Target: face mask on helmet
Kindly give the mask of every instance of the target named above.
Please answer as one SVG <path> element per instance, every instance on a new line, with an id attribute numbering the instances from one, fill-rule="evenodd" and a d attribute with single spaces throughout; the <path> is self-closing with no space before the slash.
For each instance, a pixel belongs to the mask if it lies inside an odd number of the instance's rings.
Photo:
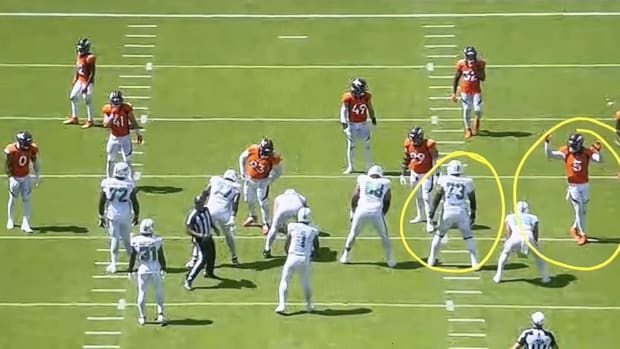
<path id="1" fill-rule="evenodd" d="M 269 140 L 264 139 L 260 144 L 259 147 L 259 154 L 261 158 L 268 158 L 273 155 L 273 142 Z"/>
<path id="2" fill-rule="evenodd" d="M 422 144 L 424 137 L 424 133 L 423 129 L 422 129 L 418 127 L 411 129 L 409 133 L 409 139 L 417 146 L 421 144 Z"/>
<path id="3" fill-rule="evenodd" d="M 33 140 L 33 139 L 32 135 L 28 132 L 26 131 L 22 131 L 24 132 L 19 132 L 16 136 L 16 141 L 19 148 L 25 150 L 29 149 L 32 144 Z"/>
<path id="4" fill-rule="evenodd" d="M 365 80 L 361 79 L 354 79 L 351 84 L 351 91 L 355 96 L 360 97 L 364 95 L 367 91 L 367 84 Z"/>

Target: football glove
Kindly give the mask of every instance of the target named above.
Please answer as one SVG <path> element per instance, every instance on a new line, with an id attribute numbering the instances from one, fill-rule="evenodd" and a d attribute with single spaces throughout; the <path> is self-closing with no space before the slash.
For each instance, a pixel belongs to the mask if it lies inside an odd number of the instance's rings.
<path id="1" fill-rule="evenodd" d="M 549 143 L 552 137 L 551 134 L 547 134 L 549 135 L 546 135 L 544 141 L 547 143 Z"/>
<path id="2" fill-rule="evenodd" d="M 451 97 L 451 100 L 455 103 L 456 103 L 458 99 L 457 100 L 457 95 L 454 93 L 452 93 L 450 99 Z"/>
<path id="3" fill-rule="evenodd" d="M 235 216 L 231 216 L 226 224 L 227 226 L 231 227 L 235 227 L 236 223 L 236 218 Z"/>
<path id="4" fill-rule="evenodd" d="M 99 216 L 98 221 L 98 226 L 102 228 L 105 228 L 106 226 L 106 221 L 104 217 L 103 216 Z"/>
<path id="5" fill-rule="evenodd" d="M 407 183 L 408 182 L 406 177 L 404 176 L 406 175 L 401 175 L 400 178 L 400 184 L 402 185 L 406 185 Z"/>
<path id="6" fill-rule="evenodd" d="M 137 277 L 137 273 L 134 271 L 132 271 L 128 273 L 128 279 L 132 280 L 131 279 L 135 280 Z"/>
<path id="7" fill-rule="evenodd" d="M 345 130 L 348 128 L 348 125 L 349 127 L 348 123 L 341 123 L 341 125 L 344 131 Z"/>
<path id="8" fill-rule="evenodd" d="M 593 149 L 598 152 L 601 150 L 602 146 L 600 142 L 601 141 L 596 141 L 592 146 Z"/>
<path id="9" fill-rule="evenodd" d="M 372 125 L 377 125 L 377 121 L 376 118 L 372 118 L 371 121 Z"/>
<path id="10" fill-rule="evenodd" d="M 133 226 L 137 226 L 139 223 L 139 218 L 138 216 L 134 216 L 132 220 L 132 224 Z"/>
<path id="11" fill-rule="evenodd" d="M 143 136 L 140 134 L 137 135 L 137 141 L 136 139 L 137 144 L 142 144 L 144 139 L 143 140 Z"/>

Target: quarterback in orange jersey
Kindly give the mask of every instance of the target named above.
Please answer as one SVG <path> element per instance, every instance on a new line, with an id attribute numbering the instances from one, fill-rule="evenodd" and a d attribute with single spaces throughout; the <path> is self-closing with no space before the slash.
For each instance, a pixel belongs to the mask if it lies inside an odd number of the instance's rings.
<path id="1" fill-rule="evenodd" d="M 485 61 L 477 58 L 477 52 L 474 47 L 466 47 L 464 51 L 464 59 L 457 61 L 456 71 L 453 82 L 452 93 L 451 97 L 454 102 L 457 102 L 457 88 L 460 82 L 461 101 L 465 132 L 465 137 L 470 138 L 474 133 L 479 131 L 482 114 L 482 109 L 481 82 L 486 80 Z M 472 131 L 471 115 L 473 109 L 475 116 L 475 120 Z"/>
<path id="2" fill-rule="evenodd" d="M 91 44 L 87 38 L 81 38 L 77 44 L 77 51 L 76 72 L 72 84 L 72 88 L 69 96 L 71 103 L 71 116 L 63 123 L 68 124 L 79 124 L 78 113 L 78 99 L 81 94 L 86 104 L 87 112 L 87 120 L 81 128 L 89 128 L 94 125 L 93 116 L 94 113 L 92 101 L 93 88 L 95 79 L 95 65 L 96 59 L 95 55 L 90 52 L 90 48 Z"/>
<path id="3" fill-rule="evenodd" d="M 586 213 L 589 200 L 589 168 L 590 160 L 599 163 L 603 160 L 600 155 L 601 145 L 597 140 L 590 148 L 584 147 L 584 136 L 578 133 L 574 133 L 569 136 L 566 146 L 562 146 L 557 150 L 552 150 L 550 144 L 550 135 L 546 136 L 544 147 L 546 158 L 565 161 L 565 168 L 568 185 L 568 189 L 566 198 L 570 201 L 574 209 L 575 216 L 575 220 L 570 230 L 571 236 L 576 240 L 579 245 L 583 245 L 587 243 L 586 226 Z"/>
<path id="4" fill-rule="evenodd" d="M 104 105 L 102 112 L 104 116 L 103 122 L 103 126 L 110 129 L 110 134 L 106 148 L 107 154 L 106 172 L 108 179 L 112 177 L 114 162 L 117 155 L 120 151 L 124 161 L 131 167 L 132 149 L 132 144 L 130 130 L 135 130 L 137 138 L 137 143 L 142 143 L 143 138 L 140 132 L 138 124 L 133 113 L 133 107 L 128 103 L 124 102 L 124 98 L 121 91 L 111 91 L 109 98 L 110 102 Z"/>
<path id="5" fill-rule="evenodd" d="M 400 179 L 400 183 L 404 185 L 408 184 L 413 187 L 430 171 L 438 158 L 438 152 L 435 141 L 425 138 L 423 128 L 416 127 L 411 129 L 407 137 L 404 142 L 404 157 L 402 165 L 402 173 Z M 416 195 L 416 200 L 417 216 L 409 222 L 414 224 L 422 222 L 426 222 L 426 229 L 429 233 L 434 231 L 434 227 L 432 221 L 429 217 L 431 209 L 431 193 L 433 189 L 433 178 L 429 177 L 421 186 Z M 408 170 L 410 174 L 409 180 L 405 177 Z"/>
<path id="6" fill-rule="evenodd" d="M 28 233 L 33 232 L 30 226 L 31 208 L 30 198 L 32 187 L 32 180 L 30 176 L 30 165 L 32 165 L 36 179 L 35 185 L 38 185 L 40 173 L 38 158 L 39 149 L 33 141 L 32 135 L 27 131 L 22 131 L 17 133 L 16 138 L 16 142 L 7 145 L 4 150 L 5 162 L 5 170 L 9 180 L 9 193 L 7 229 L 14 229 L 14 222 L 13 217 L 17 198 L 21 193 L 23 204 L 23 216 L 21 230 Z"/>
<path id="7" fill-rule="evenodd" d="M 370 168 L 372 164 L 370 144 L 371 133 L 370 128 L 367 122 L 369 117 L 374 126 L 377 122 L 371 100 L 372 95 L 368 91 L 367 82 L 363 79 L 357 78 L 352 81 L 350 91 L 345 93 L 342 97 L 342 103 L 340 113 L 340 121 L 347 139 L 347 167 L 343 173 L 348 174 L 354 170 L 354 152 L 357 141 L 363 141 L 364 145 L 366 165 L 366 171 Z"/>
<path id="8" fill-rule="evenodd" d="M 255 223 L 257 219 L 256 210 L 256 201 L 258 201 L 260 208 L 263 221 L 263 234 L 266 235 L 269 230 L 270 215 L 268 197 L 270 184 L 279 178 L 282 174 L 282 170 L 280 165 L 281 159 L 274 151 L 274 146 L 272 141 L 265 138 L 258 144 L 254 144 L 248 147 L 239 157 L 239 169 L 244 182 L 244 199 L 248 206 L 249 216 L 243 224 L 245 226 L 249 226 Z"/>

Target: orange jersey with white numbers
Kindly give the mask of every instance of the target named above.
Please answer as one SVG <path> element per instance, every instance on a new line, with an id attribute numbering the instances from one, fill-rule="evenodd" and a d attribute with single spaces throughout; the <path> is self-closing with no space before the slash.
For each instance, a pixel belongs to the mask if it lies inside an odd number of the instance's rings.
<path id="1" fill-rule="evenodd" d="M 112 118 L 109 126 L 111 135 L 118 137 L 122 137 L 126 136 L 130 134 L 131 124 L 131 120 L 129 116 L 132 113 L 133 109 L 132 105 L 128 103 L 123 103 L 117 107 L 111 104 L 105 104 L 102 110 L 104 116 Z"/>
<path id="2" fill-rule="evenodd" d="M 590 160 L 594 152 L 592 149 L 584 148 L 581 152 L 575 153 L 570 152 L 567 146 L 562 146 L 557 150 L 564 154 L 565 160 L 565 167 L 568 183 L 573 184 L 579 184 L 588 183 L 589 179 L 589 166 Z"/>
<path id="3" fill-rule="evenodd" d="M 281 158 L 277 155 L 273 155 L 267 158 L 262 158 L 259 153 L 259 145 L 254 144 L 248 147 L 247 151 L 249 154 L 247 159 L 246 168 L 246 172 L 250 178 L 258 180 L 267 178 L 269 175 L 273 167 L 280 164 Z"/>
<path id="4" fill-rule="evenodd" d="M 466 60 L 462 59 L 457 62 L 457 71 L 461 73 L 461 77 L 460 88 L 462 93 L 468 94 L 472 94 L 481 93 L 481 83 L 476 73 L 478 71 L 484 71 L 486 66 L 486 62 L 482 60 L 478 60 L 470 65 Z"/>
<path id="5" fill-rule="evenodd" d="M 419 174 L 423 174 L 428 172 L 433 166 L 433 161 L 431 151 L 436 150 L 436 142 L 432 140 L 426 139 L 421 143 L 423 144 L 416 146 L 408 137 L 404 142 L 404 146 L 405 152 L 409 157 L 409 161 L 408 168 L 415 173 Z"/>
<path id="6" fill-rule="evenodd" d="M 87 83 L 91 74 L 92 74 L 95 66 L 96 58 L 93 54 L 88 54 L 81 57 L 78 53 L 76 62 L 77 76 L 78 80 L 83 83 Z"/>
<path id="7" fill-rule="evenodd" d="M 354 123 L 366 122 L 368 118 L 368 110 L 372 107 L 371 100 L 372 97 L 370 93 L 366 92 L 363 96 L 359 97 L 355 96 L 350 92 L 346 92 L 342 97 L 342 102 L 347 106 L 348 110 L 349 122 Z"/>
<path id="8" fill-rule="evenodd" d="M 13 143 L 7 145 L 4 150 L 5 156 L 7 157 L 9 164 L 9 175 L 13 177 L 25 177 L 29 175 L 30 171 L 30 165 L 32 161 L 36 161 L 36 158 L 39 151 L 37 145 L 33 143 L 27 150 L 23 150 L 18 148 L 17 144 Z"/>

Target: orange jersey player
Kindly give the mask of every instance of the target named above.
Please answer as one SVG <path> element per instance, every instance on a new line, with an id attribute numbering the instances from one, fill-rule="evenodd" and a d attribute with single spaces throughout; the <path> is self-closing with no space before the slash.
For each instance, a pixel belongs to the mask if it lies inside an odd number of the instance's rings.
<path id="1" fill-rule="evenodd" d="M 455 102 L 457 101 L 457 88 L 460 84 L 461 100 L 465 132 L 465 137 L 470 138 L 474 133 L 479 131 L 482 114 L 482 97 L 481 82 L 486 80 L 486 61 L 477 58 L 477 50 L 473 47 L 466 47 L 464 51 L 464 59 L 458 60 L 453 82 L 451 99 Z M 475 121 L 472 132 L 471 117 L 471 112 L 473 109 L 475 116 Z"/>
<path id="2" fill-rule="evenodd" d="M 574 209 L 575 216 L 575 220 L 570 230 L 571 236 L 576 240 L 579 245 L 583 245 L 587 243 L 586 227 L 586 213 L 589 200 L 589 167 L 590 161 L 600 163 L 602 159 L 600 154 L 601 144 L 597 141 L 589 148 L 584 147 L 584 136 L 578 133 L 574 133 L 569 136 L 566 146 L 562 146 L 557 150 L 552 150 L 550 144 L 550 134 L 546 137 L 544 146 L 546 158 L 565 161 L 565 168 L 568 185 L 567 198 L 571 203 Z"/>
<path id="3" fill-rule="evenodd" d="M 102 112 L 104 116 L 103 122 L 103 126 L 110 129 L 110 134 L 106 148 L 107 156 L 107 160 L 106 171 L 108 178 L 112 177 L 115 158 L 120 151 L 124 162 L 131 166 L 132 154 L 132 144 L 130 130 L 135 130 L 137 138 L 137 143 L 142 143 L 143 139 L 139 130 L 139 126 L 135 118 L 131 104 L 124 102 L 124 98 L 121 91 L 111 91 L 109 98 L 110 102 L 104 105 Z"/>
<path id="4" fill-rule="evenodd" d="M 254 144 L 248 147 L 239 157 L 239 169 L 244 181 L 244 201 L 248 204 L 249 218 L 244 222 L 244 226 L 249 226 L 255 223 L 257 218 L 256 211 L 256 201 L 258 201 L 263 219 L 263 234 L 267 234 L 269 230 L 270 215 L 268 197 L 270 184 L 279 178 L 282 173 L 280 156 L 274 152 L 274 146 L 271 140 L 265 138 L 258 144 Z"/>
<path id="5" fill-rule="evenodd" d="M 94 113 L 92 101 L 93 88 L 95 80 L 95 66 L 96 59 L 95 55 L 90 52 L 91 43 L 87 38 L 81 38 L 77 44 L 77 51 L 76 70 L 69 97 L 71 102 L 71 116 L 63 123 L 68 124 L 79 124 L 78 113 L 78 99 L 81 94 L 86 104 L 87 110 L 87 120 L 81 128 L 89 128 L 94 125 L 93 116 Z"/>
<path id="6" fill-rule="evenodd" d="M 400 180 L 401 184 L 408 184 L 413 187 L 431 170 L 438 158 L 438 152 L 435 141 L 425 138 L 423 129 L 419 127 L 413 127 L 404 142 L 404 155 Z M 431 232 L 435 229 L 429 217 L 431 209 L 431 193 L 433 189 L 433 178 L 431 177 L 422 183 L 420 190 L 418 190 L 416 197 L 417 216 L 409 222 L 413 224 L 423 222 L 427 223 L 427 231 Z M 405 176 L 408 170 L 410 173 L 409 181 Z"/>
<path id="7" fill-rule="evenodd" d="M 4 150 L 5 160 L 5 170 L 9 180 L 9 197 L 7 227 L 9 230 L 14 228 L 14 222 L 13 217 L 17 198 L 21 193 L 23 204 L 23 216 L 21 230 L 27 233 L 33 233 L 30 226 L 31 208 L 30 198 L 32 189 L 32 180 L 30 176 L 30 169 L 31 163 L 36 178 L 35 185 L 38 185 L 40 173 L 38 158 L 39 149 L 33 141 L 32 135 L 27 131 L 22 131 L 17 133 L 16 138 L 16 142 L 7 145 Z"/>
<path id="8" fill-rule="evenodd" d="M 376 121 L 375 112 L 371 102 L 372 96 L 368 91 L 368 87 L 366 81 L 360 78 L 355 78 L 351 84 L 350 92 L 346 92 L 341 98 L 340 121 L 347 139 L 347 167 L 343 173 L 348 174 L 354 171 L 354 151 L 357 141 L 363 141 L 364 143 L 366 166 L 367 171 L 372 164 L 370 144 L 371 132 L 370 128 L 367 122 L 370 117 L 371 124 L 376 125 Z"/>

